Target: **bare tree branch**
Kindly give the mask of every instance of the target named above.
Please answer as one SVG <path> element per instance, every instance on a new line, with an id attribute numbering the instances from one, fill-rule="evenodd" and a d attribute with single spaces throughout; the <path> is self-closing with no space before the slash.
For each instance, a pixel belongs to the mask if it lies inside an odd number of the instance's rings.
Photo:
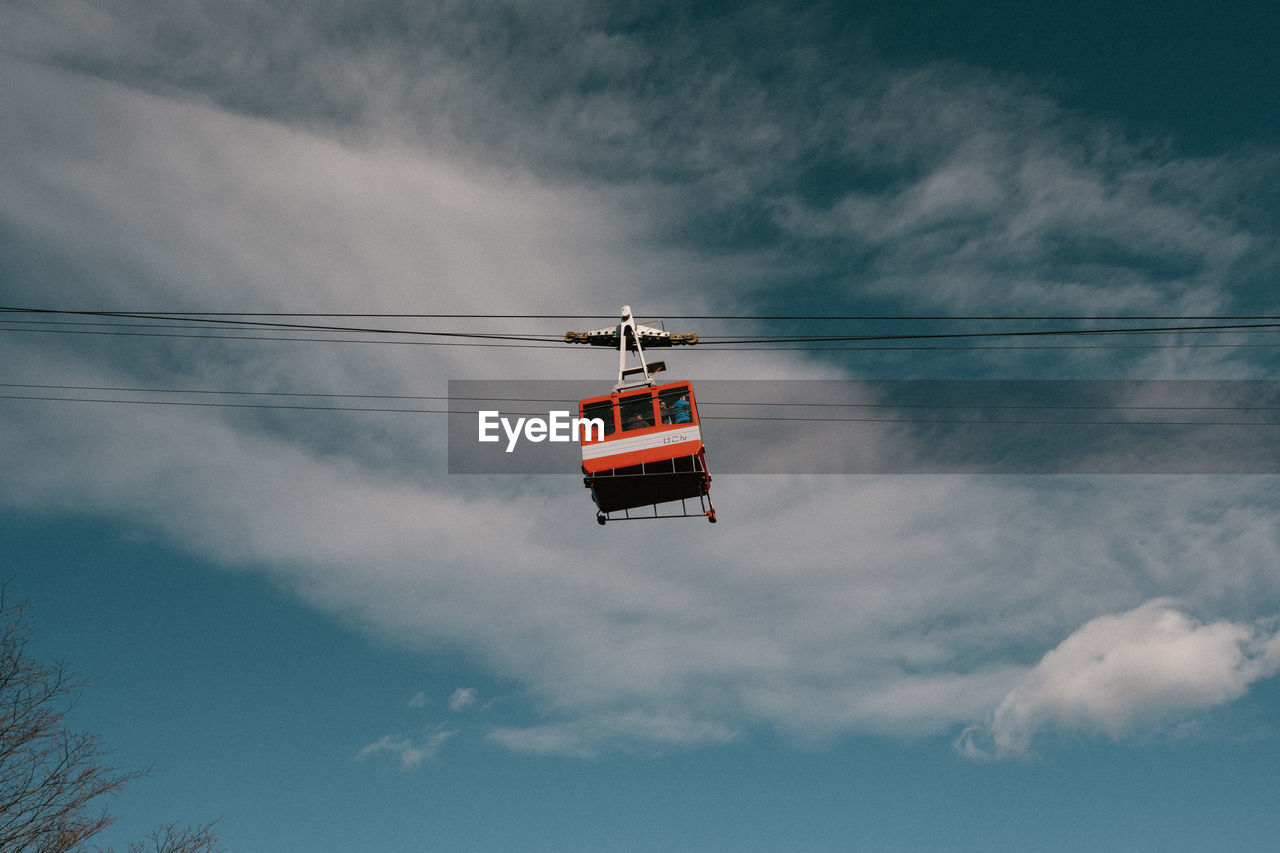
<path id="1" fill-rule="evenodd" d="M 25 604 L 9 604 L 4 586 L 0 586 L 0 850 L 4 853 L 62 853 L 85 849 L 83 844 L 111 824 L 114 819 L 96 805 L 103 796 L 116 792 L 143 773 L 118 771 L 104 763 L 107 753 L 94 735 L 68 731 L 66 716 L 83 684 L 60 664 L 44 664 L 27 654 L 29 634 Z M 214 853 L 217 840 L 211 825 L 181 830 L 167 825 L 130 849 L 131 853 Z"/>

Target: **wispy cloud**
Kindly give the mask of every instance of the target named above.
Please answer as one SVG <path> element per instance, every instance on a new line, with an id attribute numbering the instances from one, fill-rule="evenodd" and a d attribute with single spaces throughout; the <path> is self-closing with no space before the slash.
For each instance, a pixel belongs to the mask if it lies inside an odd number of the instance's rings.
<path id="1" fill-rule="evenodd" d="M 456 733 L 439 728 L 415 740 L 399 735 L 387 735 L 361 749 L 355 759 L 362 762 L 383 755 L 389 755 L 397 758 L 401 769 L 406 771 L 416 769 L 436 755 L 444 743 Z"/>
<path id="2" fill-rule="evenodd" d="M 738 739 L 742 733 L 731 726 L 714 720 L 696 720 L 682 710 L 652 711 L 632 709 L 619 712 L 587 715 L 566 722 L 545 724 L 527 727 L 496 727 L 489 732 L 489 740 L 513 751 L 533 754 L 588 758 L 610 749 L 634 749 L 637 745 L 660 748 L 721 745 Z"/>

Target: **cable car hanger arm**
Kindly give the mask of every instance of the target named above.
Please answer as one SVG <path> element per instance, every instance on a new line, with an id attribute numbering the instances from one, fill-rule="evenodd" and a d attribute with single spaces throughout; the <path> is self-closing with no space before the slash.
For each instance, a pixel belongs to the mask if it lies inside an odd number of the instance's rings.
<path id="1" fill-rule="evenodd" d="M 653 384 L 652 375 L 666 368 L 663 362 L 646 363 L 643 347 L 669 347 L 675 345 L 690 345 L 698 342 L 697 334 L 673 334 L 657 328 L 636 323 L 630 306 L 623 306 L 618 326 L 583 332 L 567 332 L 563 339 L 568 343 L 581 343 L 596 346 L 617 347 L 619 352 L 619 373 L 615 391 L 632 386 Z M 641 367 L 628 369 L 625 365 L 627 351 L 635 352 Z M 644 377 L 638 381 L 629 381 L 629 378 L 638 375 Z"/>

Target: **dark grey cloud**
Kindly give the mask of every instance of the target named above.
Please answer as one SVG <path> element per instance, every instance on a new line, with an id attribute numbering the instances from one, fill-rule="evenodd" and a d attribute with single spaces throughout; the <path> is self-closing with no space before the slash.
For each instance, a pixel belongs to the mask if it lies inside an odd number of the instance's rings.
<path id="1" fill-rule="evenodd" d="M 28 19 L 91 19 L 102 38 L 49 35 L 28 50 L 60 65 L 153 92 L 204 99 L 231 110 L 352 140 L 389 139 L 475 162 L 528 171 L 552 182 L 655 189 L 635 199 L 648 207 L 648 240 L 723 258 L 755 253 L 760 274 L 737 287 L 770 304 L 783 283 L 792 303 L 889 304 L 899 301 L 934 310 L 976 310 L 998 305 L 1030 312 L 1214 312 L 1255 305 L 1280 260 L 1272 228 L 1278 162 L 1273 153 L 1225 152 L 1218 158 L 1180 156 L 1174 138 L 1133 138 L 1123 126 L 1065 110 L 1031 82 L 959 64 L 892 65 L 875 53 L 872 26 L 820 4 L 795 9 L 766 3 L 692 11 L 666 4 L 507 3 L 302 3 L 192 2 L 157 6 L 125 0 L 86 0 L 42 13 L 23 3 Z M 726 301 L 734 291 L 722 285 L 712 291 Z"/>

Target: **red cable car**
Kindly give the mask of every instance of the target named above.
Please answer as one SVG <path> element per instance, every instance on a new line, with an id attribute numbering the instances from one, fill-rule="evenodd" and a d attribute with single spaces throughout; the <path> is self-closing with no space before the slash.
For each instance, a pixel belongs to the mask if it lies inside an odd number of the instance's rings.
<path id="1" fill-rule="evenodd" d="M 586 333 L 568 333 L 565 340 L 620 347 L 619 381 L 611 393 L 581 400 L 578 416 L 585 421 L 598 420 L 604 428 L 584 428 L 581 441 L 584 482 L 597 506 L 597 522 L 646 518 L 705 517 L 713 524 L 717 519 L 709 494 L 710 478 L 695 397 L 690 382 L 654 383 L 653 374 L 665 369 L 664 362 L 645 363 L 642 345 L 657 346 L 696 342 L 696 335 L 671 335 L 663 330 L 636 324 L 629 308 L 624 306 L 620 326 Z M 641 361 L 638 368 L 625 369 L 625 351 L 635 352 Z M 680 501 L 680 512 L 659 513 L 658 505 Z M 651 507 L 653 512 L 631 513 L 642 507 Z M 687 503 L 696 498 L 697 512 Z"/>

